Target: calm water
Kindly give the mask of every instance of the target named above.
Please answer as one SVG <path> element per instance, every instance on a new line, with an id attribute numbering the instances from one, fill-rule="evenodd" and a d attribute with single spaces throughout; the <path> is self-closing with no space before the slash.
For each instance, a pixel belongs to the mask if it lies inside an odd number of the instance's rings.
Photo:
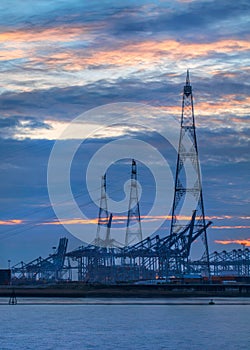
<path id="1" fill-rule="evenodd" d="M 0 350 L 41 350 L 70 349 L 74 350 L 83 349 L 120 349 L 145 349 L 156 350 L 161 349 L 178 350 L 204 350 L 208 349 L 233 350 L 250 350 L 250 300 L 243 299 L 215 300 L 216 304 L 211 306 L 207 304 L 207 300 L 198 299 L 192 300 L 156 300 L 150 299 L 141 301 L 137 299 L 129 300 L 116 299 L 107 301 L 99 299 L 65 300 L 25 299 L 19 300 L 19 304 L 14 306 L 6 305 L 7 299 L 0 299 Z M 104 305 L 106 301 L 110 305 Z"/>

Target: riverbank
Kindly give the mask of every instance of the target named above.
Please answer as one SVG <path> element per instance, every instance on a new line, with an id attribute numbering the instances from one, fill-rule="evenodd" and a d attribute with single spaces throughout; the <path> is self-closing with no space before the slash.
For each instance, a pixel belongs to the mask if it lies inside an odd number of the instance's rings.
<path id="1" fill-rule="evenodd" d="M 13 294 L 17 297 L 51 297 L 90 298 L 171 298 L 204 297 L 212 298 L 215 297 L 250 297 L 250 284 L 235 284 L 231 285 L 211 284 L 167 285 L 135 285 L 131 284 L 121 285 L 100 285 L 76 283 L 70 283 L 68 284 L 34 285 L 10 286 L 0 286 L 0 297 L 11 297 Z"/>

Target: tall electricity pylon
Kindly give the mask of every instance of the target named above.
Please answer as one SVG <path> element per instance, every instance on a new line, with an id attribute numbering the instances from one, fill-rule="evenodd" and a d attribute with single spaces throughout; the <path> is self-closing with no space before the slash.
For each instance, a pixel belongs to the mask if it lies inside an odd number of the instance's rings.
<path id="1" fill-rule="evenodd" d="M 98 246 L 102 246 L 103 242 L 103 240 L 100 236 L 101 227 L 103 226 L 107 227 L 109 219 L 108 208 L 107 204 L 106 187 L 106 175 L 105 173 L 102 177 L 101 182 L 101 195 L 99 209 L 98 221 L 96 237 L 93 242 L 93 244 Z"/>
<path id="2" fill-rule="evenodd" d="M 138 198 L 137 175 L 137 168 L 136 163 L 134 159 L 132 159 L 131 181 L 130 184 L 130 195 L 128 213 L 127 220 L 126 233 L 125 242 L 125 246 L 128 246 L 137 242 L 142 241 L 142 231 L 141 226 L 140 211 Z"/>
<path id="3" fill-rule="evenodd" d="M 186 83 L 183 90 L 182 107 L 181 126 L 178 151 L 175 184 L 174 198 L 172 212 L 172 216 L 170 234 L 173 239 L 183 231 L 184 232 L 188 224 L 193 220 L 192 236 L 196 237 L 197 232 L 203 232 L 201 234 L 204 251 L 202 256 L 206 267 L 207 272 L 209 275 L 209 256 L 207 238 L 203 199 L 200 168 L 199 164 L 197 143 L 195 127 L 192 87 L 190 83 L 189 72 L 187 70 Z M 182 254 L 183 257 L 188 259 L 188 256 L 185 256 L 185 247 L 187 247 L 190 236 L 188 233 L 184 233 L 181 239 L 176 241 L 175 246 L 176 252 Z"/>

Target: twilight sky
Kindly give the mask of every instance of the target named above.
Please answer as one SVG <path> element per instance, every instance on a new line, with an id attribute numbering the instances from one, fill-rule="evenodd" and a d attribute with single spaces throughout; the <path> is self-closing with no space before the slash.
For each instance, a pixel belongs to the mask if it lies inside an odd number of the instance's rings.
<path id="1" fill-rule="evenodd" d="M 248 0 L 229 1 L 225 0 L 148 0 L 127 1 L 107 0 L 97 1 L 75 0 L 3 0 L 0 4 L 0 150 L 1 211 L 0 216 L 0 267 L 6 267 L 9 258 L 14 264 L 20 260 L 28 261 L 39 256 L 47 256 L 60 237 L 67 236 L 70 240 L 70 250 L 82 243 L 59 225 L 49 200 L 47 188 L 47 166 L 51 150 L 56 140 L 71 121 L 79 115 L 93 108 L 112 103 L 139 103 L 157 107 L 164 113 L 180 120 L 181 110 L 181 96 L 187 68 L 189 69 L 193 88 L 195 112 L 206 216 L 214 222 L 208 233 L 210 251 L 238 248 L 243 244 L 250 245 L 250 184 L 249 180 L 250 160 L 249 138 L 250 134 L 249 97 L 250 5 Z M 155 146 L 162 154 L 167 153 L 170 167 L 174 171 L 176 157 L 162 142 L 161 136 L 166 127 L 167 117 L 162 116 L 150 122 L 157 132 L 147 133 L 143 128 L 123 126 L 105 129 L 90 136 L 74 157 L 71 171 L 72 191 L 79 206 L 88 220 L 80 220 L 76 213 L 65 211 L 65 221 L 84 232 L 96 232 L 97 206 L 92 202 L 82 179 L 91 158 L 99 148 L 117 138 L 132 140 L 138 138 Z M 115 165 L 111 165 L 107 173 L 107 185 L 110 197 L 117 201 L 123 198 L 123 184 L 129 179 L 130 161 L 124 159 Z M 154 196 L 154 180 L 148 168 L 138 161 L 138 178 L 142 186 L 141 207 L 142 215 L 147 216 Z M 87 138 L 92 125 L 102 127 L 102 118 L 96 113 L 92 113 L 83 126 Z M 72 141 L 66 136 L 61 142 L 66 153 Z M 121 229 L 123 220 L 114 215 L 114 225 Z M 98 184 L 94 195 L 97 201 L 100 196 Z M 160 219 L 155 216 L 147 220 L 154 222 Z M 166 228 L 170 221 L 166 212 Z M 161 216 L 161 203 L 159 203 L 159 216 Z M 61 206 L 66 205 L 62 199 Z"/>

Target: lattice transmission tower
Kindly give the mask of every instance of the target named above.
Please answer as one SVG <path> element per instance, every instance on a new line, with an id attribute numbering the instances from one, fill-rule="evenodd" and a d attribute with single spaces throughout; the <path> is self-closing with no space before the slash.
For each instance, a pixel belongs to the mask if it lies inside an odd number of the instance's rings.
<path id="1" fill-rule="evenodd" d="M 99 247 L 108 248 L 120 247 L 123 246 L 120 242 L 111 237 L 111 229 L 113 214 L 109 214 L 108 209 L 107 199 L 106 188 L 106 174 L 102 176 L 101 183 L 101 194 L 99 208 L 98 221 L 96 237 L 93 241 L 92 244 L 93 244 Z M 102 231 L 102 236 L 101 233 L 101 229 Z M 104 229 L 101 228 L 104 227 Z"/>
<path id="2" fill-rule="evenodd" d="M 138 198 L 137 175 L 137 167 L 136 162 L 133 158 L 132 161 L 131 177 L 130 188 L 130 195 L 128 212 L 126 229 L 125 246 L 128 246 L 135 243 L 142 241 L 142 230 L 141 225 L 140 210 Z"/>
<path id="3" fill-rule="evenodd" d="M 92 243 L 95 245 L 100 246 L 102 246 L 103 242 L 103 240 L 101 236 L 100 237 L 101 227 L 105 226 L 106 228 L 109 220 L 108 207 L 107 203 L 106 186 L 106 175 L 105 173 L 102 177 L 101 182 L 101 193 L 99 209 L 98 220 L 97 228 L 96 237 Z"/>
<path id="4" fill-rule="evenodd" d="M 170 236 L 174 238 L 182 232 L 186 232 L 187 225 L 192 221 L 192 237 L 196 238 L 197 232 L 201 232 L 201 236 L 202 246 L 204 249 L 202 257 L 206 267 L 207 272 L 209 275 L 209 257 L 206 228 L 208 226 L 205 221 L 200 168 L 199 163 L 197 141 L 196 137 L 194 113 L 192 89 L 189 76 L 189 71 L 187 71 L 186 82 L 183 91 L 182 105 L 181 124 L 175 181 L 175 186 L 171 225 Z M 181 239 L 177 240 L 175 244 L 175 250 L 184 258 L 188 258 L 189 252 L 185 248 L 189 246 L 190 236 L 190 232 L 182 234 Z"/>

